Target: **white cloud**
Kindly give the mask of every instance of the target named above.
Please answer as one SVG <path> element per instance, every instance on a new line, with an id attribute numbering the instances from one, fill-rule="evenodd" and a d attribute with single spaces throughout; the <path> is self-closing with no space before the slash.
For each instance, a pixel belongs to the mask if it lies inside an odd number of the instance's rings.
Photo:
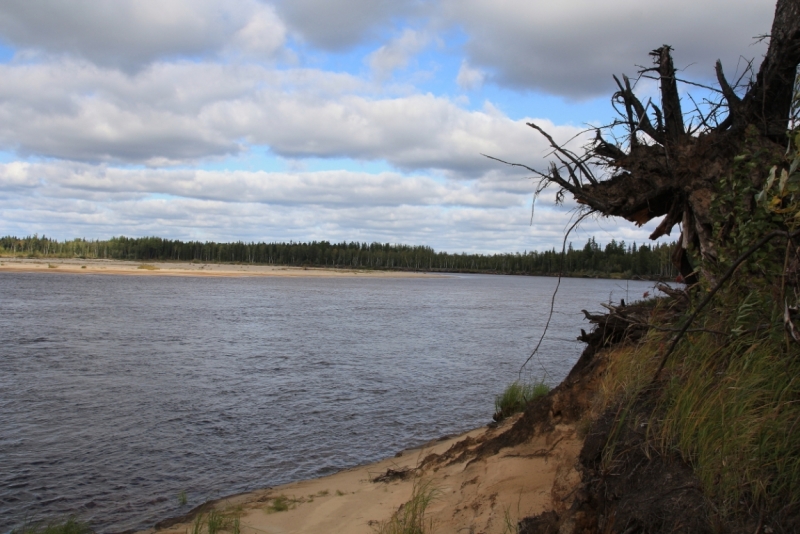
<path id="1" fill-rule="evenodd" d="M 239 50 L 246 54 L 256 58 L 267 59 L 274 57 L 284 44 L 287 32 L 286 28 L 271 6 L 262 6 L 252 14 L 249 20 L 235 35 L 233 39 L 233 49 L 234 53 Z"/>
<path id="2" fill-rule="evenodd" d="M 730 73 L 738 55 L 758 56 L 764 47 L 749 47 L 750 37 L 768 30 L 772 6 L 742 0 L 695 2 L 612 0 L 603 4 L 582 0 L 546 4 L 507 0 L 489 3 L 472 0 L 422 2 L 415 0 L 123 0 L 9 0 L 0 4 L 0 37 L 17 52 L 16 59 L 0 66 L 0 150 L 17 155 L 17 161 L 0 166 L 0 233 L 62 232 L 61 237 L 125 234 L 207 239 L 356 239 L 428 244 L 447 250 L 500 251 L 558 247 L 570 210 L 552 207 L 553 191 L 541 196 L 533 227 L 529 227 L 531 184 L 520 171 L 481 157 L 482 153 L 540 168 L 546 167 L 547 142 L 521 121 L 502 113 L 508 101 L 467 110 L 469 99 L 454 87 L 449 61 L 462 61 L 455 82 L 462 91 L 478 90 L 487 82 L 576 98 L 607 94 L 612 73 L 627 72 L 648 61 L 646 52 L 666 42 L 675 46 L 678 66 L 695 62 L 692 73 L 710 74 L 715 58 L 721 57 Z M 440 93 L 427 93 L 412 86 L 423 78 L 406 79 L 403 88 L 383 84 L 434 41 L 445 45 L 428 51 L 450 79 L 423 82 Z M 200 168 L 212 161 L 218 167 L 250 152 L 288 159 L 287 172 L 211 171 Z M 360 162 L 374 162 L 392 172 L 308 171 L 310 158 L 344 159 L 352 169 Z M 591 228 L 643 242 L 651 228 L 636 229 L 624 221 L 602 220 Z M 581 130 L 542 118 L 535 120 L 563 143 Z M 373 77 L 322 70 L 328 64 L 358 72 L 368 63 Z M 466 45 L 449 42 L 454 26 L 464 31 Z M 298 61 L 281 64 L 291 53 Z"/>
<path id="3" fill-rule="evenodd" d="M 541 166 L 547 143 L 521 121 L 513 121 L 490 105 L 483 111 L 467 111 L 448 99 L 424 93 L 392 98 L 364 94 L 367 86 L 352 77 L 318 71 L 274 71 L 262 67 L 187 63 L 159 63 L 133 76 L 83 63 L 71 63 L 0 66 L 0 76 L 9 81 L 0 87 L 0 148 L 22 154 L 83 161 L 136 163 L 154 166 L 181 163 L 194 164 L 208 157 L 240 154 L 251 146 L 268 147 L 274 154 L 291 159 L 312 157 L 383 161 L 403 170 L 438 169 L 453 176 L 476 177 L 499 166 L 483 157 L 480 153 Z M 557 139 L 571 138 L 580 129 L 544 123 Z"/>
<path id="4" fill-rule="evenodd" d="M 277 0 L 276 5 L 283 18 L 298 35 L 315 46 L 328 50 L 340 51 L 358 44 L 365 39 L 371 39 L 375 37 L 379 29 L 389 26 L 394 18 L 427 12 L 431 7 L 418 0 Z"/>
<path id="5" fill-rule="evenodd" d="M 121 196 L 143 198 L 149 195 L 167 195 L 178 197 L 239 203 L 249 202 L 294 205 L 361 206 L 393 206 L 410 205 L 469 206 L 487 208 L 505 208 L 522 204 L 519 192 L 494 191 L 476 182 L 438 181 L 426 176 L 409 176 L 388 172 L 375 174 L 349 171 L 286 172 L 189 170 L 181 169 L 129 169 L 67 162 L 33 163 L 12 162 L 0 165 L 0 190 L 11 190 L 21 188 L 37 188 L 45 194 L 85 199 L 99 197 L 113 200 Z"/>
<path id="6" fill-rule="evenodd" d="M 190 57 L 214 55 L 236 44 L 243 46 L 245 51 L 266 55 L 274 54 L 283 44 L 285 28 L 273 9 L 254 0 L 230 0 L 222 3 L 214 0 L 118 0 L 103 2 L 92 0 L 8 0 L 0 3 L 0 36 L 19 48 L 57 55 L 67 54 L 86 59 L 99 65 L 133 71 L 161 58 Z"/>
<path id="7" fill-rule="evenodd" d="M 370 55 L 368 59 L 370 67 L 378 80 L 383 80 L 388 79 L 394 70 L 406 67 L 412 57 L 420 52 L 429 43 L 429 37 L 423 32 L 410 29 L 405 29 L 401 36 L 382 46 Z"/>
<path id="8" fill-rule="evenodd" d="M 427 244 L 441 250 L 458 251 L 500 252 L 558 247 L 571 213 L 565 209 L 538 208 L 533 226 L 529 226 L 529 190 L 507 192 L 489 182 L 440 181 L 424 176 L 404 176 L 393 173 L 372 174 L 347 172 L 283 173 L 175 170 L 125 169 L 67 162 L 33 163 L 0 164 L 0 234 L 25 235 L 36 232 L 63 238 L 82 236 L 94 237 L 159 235 L 167 238 L 225 240 L 349 240 Z M 617 225 L 619 221 L 603 219 L 599 232 L 644 241 L 649 229 L 629 229 L 624 235 Z M 599 228 L 588 222 L 583 228 L 587 236 Z"/>
<path id="9" fill-rule="evenodd" d="M 734 71 L 740 55 L 758 58 L 765 50 L 764 45 L 752 46 L 754 36 L 769 33 L 774 2 L 754 2 L 750 0 L 716 0 L 701 2 L 689 0 L 658 0 L 646 2 L 627 0 L 600 2 L 589 0 L 572 0 L 561 2 L 530 2 L 526 0 L 499 0 L 489 3 L 479 0 L 442 0 L 442 19 L 462 26 L 468 36 L 466 47 L 470 63 L 493 73 L 492 81 L 518 89 L 535 90 L 577 98 L 609 94 L 613 84 L 611 75 L 622 73 L 636 74 L 636 65 L 649 65 L 648 52 L 664 44 L 672 44 L 677 67 L 692 65 L 693 76 L 713 77 L 713 65 L 717 58 L 722 59 L 727 71 Z"/>
<path id="10" fill-rule="evenodd" d="M 482 86 L 485 79 L 485 73 L 479 69 L 473 68 L 469 65 L 467 61 L 463 60 L 460 67 L 456 80 L 459 87 L 463 90 L 469 90 L 478 89 Z"/>

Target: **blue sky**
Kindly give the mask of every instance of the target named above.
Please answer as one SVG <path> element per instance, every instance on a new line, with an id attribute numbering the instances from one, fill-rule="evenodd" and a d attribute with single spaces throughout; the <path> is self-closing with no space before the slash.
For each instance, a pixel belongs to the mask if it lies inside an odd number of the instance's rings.
<path id="1" fill-rule="evenodd" d="M 525 174 L 482 157 L 482 153 L 544 169 L 547 165 L 547 143 L 524 123 L 532 119 L 563 141 L 612 118 L 613 73 L 634 75 L 654 48 L 670 43 L 683 77 L 710 83 L 717 58 L 732 75 L 743 58 L 759 60 L 766 48 L 754 38 L 768 32 L 775 4 L 750 0 L 594 1 L 464 0 L 227 0 L 7 0 L 0 5 L 0 234 L 98 238 L 153 235 L 183 239 L 279 241 L 331 240 L 422 244 L 453 252 L 509 252 L 558 247 L 574 205 L 554 206 L 554 190 L 539 197 L 533 224 L 529 223 L 534 182 Z M 602 243 L 612 239 L 643 242 L 657 221 L 639 229 L 623 220 L 603 219 L 585 221 L 573 239 L 578 244 L 593 235 Z M 644 96 L 656 96 L 656 85 L 644 80 L 637 89 Z"/>

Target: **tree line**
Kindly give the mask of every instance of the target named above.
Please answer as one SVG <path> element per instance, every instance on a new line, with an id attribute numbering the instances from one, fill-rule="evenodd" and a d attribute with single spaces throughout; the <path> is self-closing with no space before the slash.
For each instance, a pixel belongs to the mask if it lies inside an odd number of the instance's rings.
<path id="1" fill-rule="evenodd" d="M 116 237 L 106 240 L 77 239 L 60 241 L 43 236 L 34 235 L 22 238 L 7 236 L 0 238 L 0 255 L 20 257 L 104 259 L 139 261 L 188 261 L 192 262 L 258 264 L 290 266 L 423 271 L 541 275 L 555 275 L 562 271 L 567 276 L 604 276 L 654 278 L 672 278 L 677 274 L 670 260 L 674 244 L 636 244 L 613 240 L 604 247 L 600 246 L 592 236 L 581 249 L 570 244 L 563 258 L 560 251 L 554 249 L 542 251 L 526 251 L 522 253 L 481 254 L 437 252 L 431 247 L 396 244 L 347 242 L 333 243 L 327 241 L 267 243 L 241 242 L 225 243 L 173 240 L 156 237 Z"/>

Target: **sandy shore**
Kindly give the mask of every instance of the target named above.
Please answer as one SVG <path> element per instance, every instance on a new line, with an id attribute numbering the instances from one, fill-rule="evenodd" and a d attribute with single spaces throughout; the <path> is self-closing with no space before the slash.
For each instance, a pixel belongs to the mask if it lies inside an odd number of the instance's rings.
<path id="1" fill-rule="evenodd" d="M 517 446 L 503 449 L 497 454 L 481 458 L 470 457 L 469 451 L 508 428 L 513 419 L 496 428 L 481 428 L 456 437 L 440 440 L 380 462 L 351 469 L 329 476 L 251 492 L 208 503 L 179 519 L 165 521 L 144 533 L 181 534 L 192 532 L 192 519 L 216 509 L 231 521 L 239 516 L 241 533 L 286 534 L 372 533 L 410 499 L 415 484 L 426 484 L 435 491 L 435 498 L 425 516 L 433 521 L 437 533 L 494 533 L 517 532 L 512 527 L 519 519 L 549 510 L 565 508 L 572 489 L 580 477 L 573 467 L 582 443 L 572 425 L 557 425 L 555 430 Z M 288 504 L 288 510 L 276 510 L 276 503 Z M 378 478 L 393 472 L 406 475 Z M 468 457 L 458 458 L 465 450 Z"/>
<path id="2" fill-rule="evenodd" d="M 29 272 L 153 276 L 200 276 L 223 277 L 331 277 L 392 278 L 435 277 L 444 275 L 412 272 L 314 268 L 260 265 L 177 262 L 136 262 L 117 260 L 44 259 L 0 258 L 0 272 Z"/>

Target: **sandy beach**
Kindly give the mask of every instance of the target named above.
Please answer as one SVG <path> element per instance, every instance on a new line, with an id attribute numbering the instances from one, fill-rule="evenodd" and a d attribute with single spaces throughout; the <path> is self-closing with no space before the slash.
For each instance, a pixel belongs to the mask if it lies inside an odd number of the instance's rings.
<path id="1" fill-rule="evenodd" d="M 518 445 L 487 456 L 470 454 L 480 445 L 509 429 L 517 418 L 511 418 L 495 428 L 485 427 L 454 437 L 439 440 L 379 462 L 354 468 L 329 476 L 246 493 L 207 503 L 179 518 L 162 521 L 156 527 L 139 534 L 182 534 L 192 531 L 192 519 L 215 510 L 223 515 L 229 523 L 238 516 L 242 533 L 281 534 L 328 534 L 333 533 L 372 534 L 411 498 L 415 484 L 433 490 L 433 500 L 426 514 L 437 533 L 495 533 L 516 532 L 514 527 L 519 519 L 549 510 L 562 511 L 568 507 L 570 494 L 579 478 L 575 465 L 582 442 L 577 436 L 573 425 L 557 425 L 554 430 Z"/>
<path id="2" fill-rule="evenodd" d="M 369 270 L 312 268 L 262 265 L 206 263 L 198 262 L 149 262 L 90 259 L 36 259 L 0 258 L 0 272 L 25 272 L 122 275 L 143 276 L 193 276 L 216 277 L 314 277 L 411 278 L 443 276 L 438 274 L 398 271 L 375 271 Z"/>

